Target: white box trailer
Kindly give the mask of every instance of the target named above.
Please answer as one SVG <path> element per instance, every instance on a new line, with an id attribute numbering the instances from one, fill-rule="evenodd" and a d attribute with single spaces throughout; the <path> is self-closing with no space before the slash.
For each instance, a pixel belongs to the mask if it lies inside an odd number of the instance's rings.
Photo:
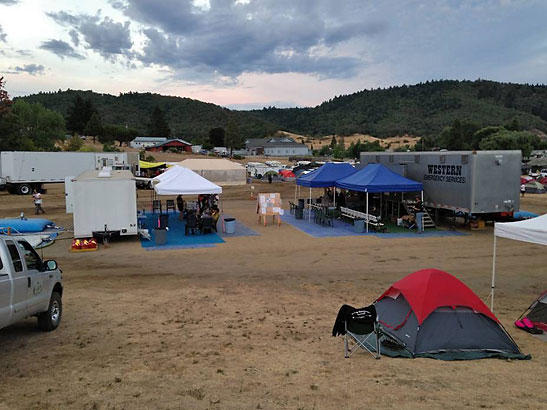
<path id="1" fill-rule="evenodd" d="M 106 166 L 116 169 L 129 169 L 136 173 L 138 169 L 138 153 L 55 152 L 4 151 L 0 153 L 0 183 L 5 186 L 10 193 L 30 194 L 34 188 L 40 188 L 45 183 L 60 183 L 65 182 L 65 178 L 83 173 L 88 170 L 99 170 Z"/>
<path id="2" fill-rule="evenodd" d="M 425 152 L 384 152 L 380 153 L 362 152 L 360 156 L 360 168 L 372 163 L 380 163 L 403 176 L 422 183 L 424 188 L 424 204 L 429 208 L 449 210 L 473 215 L 490 216 L 508 216 L 520 209 L 520 194 L 521 150 L 501 150 L 499 151 L 447 151 Z"/>
<path id="3" fill-rule="evenodd" d="M 129 170 L 113 170 L 109 171 L 87 171 L 71 180 L 71 195 L 67 196 L 67 209 L 72 208 L 74 225 L 74 238 L 87 238 L 92 236 L 137 235 L 138 231 L 137 217 L 136 186 L 135 178 Z M 68 204 L 69 199 L 73 204 Z"/>

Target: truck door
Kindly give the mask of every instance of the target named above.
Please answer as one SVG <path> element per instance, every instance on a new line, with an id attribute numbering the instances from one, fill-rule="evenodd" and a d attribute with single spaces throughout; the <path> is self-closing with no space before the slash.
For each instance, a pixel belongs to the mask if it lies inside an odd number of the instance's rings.
<path id="1" fill-rule="evenodd" d="M 23 262 L 20 256 L 14 241 L 8 240 L 6 244 L 11 261 L 13 274 L 12 279 L 12 288 L 13 290 L 12 305 L 14 320 L 18 320 L 27 316 L 27 294 L 28 282 L 26 273 L 23 267 Z"/>
<path id="2" fill-rule="evenodd" d="M 12 298 L 11 297 L 12 284 L 11 279 L 8 272 L 10 267 L 4 267 L 2 260 L 0 258 L 0 328 L 7 326 L 10 322 L 12 314 L 11 309 Z"/>
<path id="3" fill-rule="evenodd" d="M 23 258 L 28 280 L 27 281 L 27 314 L 30 315 L 46 310 L 49 302 L 50 294 L 48 277 L 49 273 L 44 270 L 42 261 L 34 249 L 28 242 L 22 240 L 16 242 L 19 248 L 19 252 Z"/>

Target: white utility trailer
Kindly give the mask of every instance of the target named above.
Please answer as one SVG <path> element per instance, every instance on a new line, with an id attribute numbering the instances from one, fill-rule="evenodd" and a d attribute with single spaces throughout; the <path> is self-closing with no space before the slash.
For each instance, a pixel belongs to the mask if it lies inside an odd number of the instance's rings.
<path id="1" fill-rule="evenodd" d="M 4 185 L 9 193 L 26 194 L 31 194 L 33 189 L 40 189 L 44 183 L 64 183 L 66 177 L 78 175 L 88 170 L 98 170 L 108 166 L 114 169 L 127 169 L 136 172 L 139 168 L 139 162 L 138 153 L 112 152 L 37 152 L 15 151 L 2 151 L 0 155 L 0 185 Z"/>
<path id="2" fill-rule="evenodd" d="M 74 233 L 74 238 L 86 238 L 94 236 L 107 238 L 117 235 L 137 235 L 138 231 L 137 217 L 136 184 L 135 178 L 131 172 L 126 170 L 115 170 L 105 169 L 101 171 L 87 171 L 70 181 L 70 194 L 67 198 L 66 210 L 73 209 Z"/>

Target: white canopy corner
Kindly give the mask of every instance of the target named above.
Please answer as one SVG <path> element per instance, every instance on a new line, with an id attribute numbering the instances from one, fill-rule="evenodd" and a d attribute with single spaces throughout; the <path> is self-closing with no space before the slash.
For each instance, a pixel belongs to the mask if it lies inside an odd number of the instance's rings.
<path id="1" fill-rule="evenodd" d="M 491 300 L 491 310 L 494 311 L 494 295 L 495 285 L 496 263 L 496 238 L 499 237 L 536 244 L 547 245 L 547 214 L 545 214 L 540 216 L 522 221 L 501 223 L 495 223 L 494 230 L 494 238 L 493 261 L 492 267 Z"/>
<path id="2" fill-rule="evenodd" d="M 153 179 L 155 192 L 159 195 L 186 195 L 209 194 L 222 194 L 222 188 L 199 175 L 190 169 L 175 165 L 159 176 Z"/>
<path id="3" fill-rule="evenodd" d="M 521 221 L 514 222 L 500 223 L 495 223 L 494 234 L 496 236 L 521 241 L 538 244 L 547 245 L 547 214 L 541 216 Z"/>

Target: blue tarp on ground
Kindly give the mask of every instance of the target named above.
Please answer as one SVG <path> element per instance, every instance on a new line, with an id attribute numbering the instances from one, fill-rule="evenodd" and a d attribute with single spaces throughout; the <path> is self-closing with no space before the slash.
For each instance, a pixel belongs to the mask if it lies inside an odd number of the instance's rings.
<path id="1" fill-rule="evenodd" d="M 168 224 L 169 228 L 167 232 L 167 242 L 163 245 L 155 245 L 154 227 L 158 224 L 158 214 L 146 213 L 146 227 L 149 231 L 152 240 L 141 239 L 141 246 L 148 250 L 178 249 L 208 247 L 214 246 L 219 243 L 225 242 L 216 232 L 205 234 L 185 235 L 185 222 L 178 219 L 178 213 L 173 213 L 169 214 L 169 220 Z"/>
<path id="2" fill-rule="evenodd" d="M 415 192 L 422 191 L 423 187 L 421 183 L 406 178 L 394 172 L 380 164 L 369 164 L 364 168 L 344 178 L 338 180 L 334 186 L 353 191 L 376 193 L 379 192 Z"/>
<path id="3" fill-rule="evenodd" d="M 334 187 L 337 180 L 348 176 L 356 172 L 356 170 L 350 163 L 326 163 L 319 168 L 305 175 L 298 177 L 296 180 L 297 185 L 308 187 Z"/>
<path id="4" fill-rule="evenodd" d="M 311 236 L 320 238 L 325 237 L 371 236 L 384 239 L 399 238 L 426 238 L 437 237 L 460 236 L 470 235 L 469 234 L 456 231 L 440 230 L 431 231 L 427 230 L 422 234 L 418 234 L 416 230 L 410 230 L 407 232 L 395 232 L 389 233 L 365 232 L 359 233 L 354 231 L 353 225 L 336 219 L 333 222 L 333 226 L 322 226 L 308 220 L 307 216 L 303 219 L 295 219 L 294 215 L 287 212 L 282 216 L 282 221 Z"/>
<path id="5" fill-rule="evenodd" d="M 239 221 L 240 220 L 235 219 L 235 232 L 230 234 L 228 233 L 222 232 L 221 225 L 221 221 L 219 221 L 218 226 L 218 233 L 221 238 L 243 237 L 250 236 L 259 236 L 260 234 L 254 230 L 248 227 Z M 230 218 L 230 215 L 224 214 L 223 218 Z"/>

